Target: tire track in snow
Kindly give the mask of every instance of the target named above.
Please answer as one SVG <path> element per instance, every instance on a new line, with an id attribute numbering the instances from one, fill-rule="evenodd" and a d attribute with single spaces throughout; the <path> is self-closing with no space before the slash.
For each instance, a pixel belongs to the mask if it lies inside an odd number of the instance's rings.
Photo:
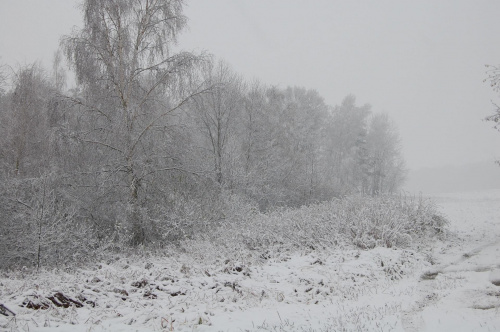
<path id="1" fill-rule="evenodd" d="M 468 271 L 473 271 L 469 269 L 449 269 L 449 267 L 458 265 L 466 261 L 467 261 L 481 253 L 484 250 L 488 248 L 500 245 L 500 240 L 499 240 L 478 247 L 462 255 L 457 259 L 449 263 L 445 264 L 441 264 L 437 267 L 433 269 L 429 270 L 425 272 L 421 275 L 421 279 L 426 280 L 430 280 L 435 279 L 436 276 L 441 273 L 451 272 Z M 495 268 L 500 266 L 494 262 L 490 265 L 480 267 L 480 270 L 487 270 Z"/>
<path id="2" fill-rule="evenodd" d="M 462 255 L 458 258 L 448 263 L 444 263 L 433 269 L 425 272 L 421 275 L 418 286 L 417 291 L 419 298 L 411 308 L 402 312 L 401 322 L 405 332 L 416 332 L 425 330 L 426 326 L 422 314 L 424 309 L 434 304 L 444 297 L 438 295 L 436 291 L 440 284 L 435 280 L 438 274 L 461 272 L 471 272 L 469 271 L 482 272 L 492 270 L 496 268 L 500 268 L 499 262 L 492 262 L 486 265 L 473 265 L 473 267 L 459 268 L 459 265 L 465 262 L 476 259 L 486 249 L 491 248 L 496 246 L 500 246 L 500 240 L 498 240 L 475 248 Z M 449 267 L 457 267 L 452 269 Z"/>

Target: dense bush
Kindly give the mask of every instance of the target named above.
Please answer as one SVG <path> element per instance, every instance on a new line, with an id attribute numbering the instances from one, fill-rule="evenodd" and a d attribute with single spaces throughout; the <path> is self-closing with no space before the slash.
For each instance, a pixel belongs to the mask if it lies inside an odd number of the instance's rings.
<path id="1" fill-rule="evenodd" d="M 13 179 L 3 182 L 0 186 L 3 193 L 0 197 L 0 250 L 1 254 L 0 268 L 19 267 L 33 267 L 65 265 L 69 263 L 86 259 L 92 256 L 98 245 L 98 238 L 94 227 L 84 218 L 79 216 L 79 206 L 76 204 L 61 191 L 60 180 L 53 174 L 47 174 L 37 178 Z"/>
<path id="2" fill-rule="evenodd" d="M 184 242 L 186 249 L 196 251 L 201 242 L 205 241 L 202 251 L 207 254 L 212 253 L 239 254 L 244 255 L 250 251 L 257 251 L 264 257 L 274 251 L 274 253 L 299 249 L 314 249 L 352 246 L 365 249 L 381 246 L 386 247 L 408 247 L 437 235 L 443 232 L 447 222 L 430 199 L 402 196 L 388 195 L 375 197 L 367 196 L 352 196 L 294 209 L 293 208 L 279 209 L 266 214 L 260 213 L 255 205 L 236 196 L 230 196 L 227 200 L 227 216 L 221 227 L 197 235 L 194 241 Z"/>
<path id="3" fill-rule="evenodd" d="M 369 196 L 352 196 L 297 208 L 281 208 L 265 213 L 260 212 L 257 203 L 246 198 L 223 191 L 217 195 L 204 195 L 200 193 L 199 197 L 171 196 L 177 204 L 166 204 L 151 217 L 151 213 L 143 215 L 145 228 L 155 240 L 143 245 L 144 249 L 178 250 L 179 246 L 194 256 L 200 255 L 204 258 L 216 258 L 222 255 L 234 257 L 256 253 L 256 257 L 267 258 L 282 252 L 295 250 L 345 247 L 372 248 L 379 246 L 390 247 L 406 247 L 443 232 L 447 222 L 439 213 L 431 200 L 420 198 L 390 195 L 373 197 Z M 113 232 L 119 236 L 103 236 L 94 222 L 82 217 L 79 208 L 61 188 L 60 180 L 50 174 L 40 178 L 9 181 L 3 184 L 2 209 L 3 221 L 0 228 L 2 239 L 0 246 L 2 253 L 0 268 L 25 266 L 30 267 L 51 266 L 79 261 L 106 250 L 118 251 L 129 250 L 125 231 L 118 228 Z"/>

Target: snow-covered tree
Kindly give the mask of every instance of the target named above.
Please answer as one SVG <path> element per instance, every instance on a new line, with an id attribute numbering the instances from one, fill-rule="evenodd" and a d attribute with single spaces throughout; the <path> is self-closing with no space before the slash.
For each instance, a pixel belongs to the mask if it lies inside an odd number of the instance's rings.
<path id="1" fill-rule="evenodd" d="M 391 122 L 387 114 L 376 114 L 371 119 L 367 137 L 367 146 L 369 162 L 370 192 L 373 196 L 380 193 L 393 193 L 399 190 L 405 178 L 407 173 L 404 161 L 401 152 L 400 139 L 395 127 Z"/>
<path id="2" fill-rule="evenodd" d="M 17 176 L 37 176 L 48 166 L 49 140 L 47 104 L 51 94 L 51 85 L 44 71 L 39 64 L 35 63 L 21 67 L 13 73 L 13 83 L 12 91 L 5 96 L 4 107 L 2 111 L 2 116 L 5 129 L 2 133 L 4 144 L 5 166 Z"/>
<path id="3" fill-rule="evenodd" d="M 486 73 L 487 73 L 488 77 L 483 81 L 488 81 L 495 92 L 500 92 L 500 68 L 496 66 L 486 65 L 488 69 Z M 493 103 L 495 110 L 494 108 L 494 113 L 485 118 L 486 121 L 490 121 L 494 123 L 494 128 L 500 131 L 500 107 L 497 103 Z M 495 162 L 500 166 L 500 159 Z"/>
<path id="4" fill-rule="evenodd" d="M 329 184 L 334 192 L 338 195 L 355 192 L 364 192 L 364 188 L 366 175 L 366 146 L 367 120 L 370 113 L 370 105 L 356 106 L 356 97 L 349 95 L 342 101 L 341 105 L 337 106 L 332 110 L 331 115 L 328 120 L 327 130 L 325 134 L 327 138 L 325 149 L 325 158 L 327 165 L 325 172 L 330 179 Z"/>
<path id="5" fill-rule="evenodd" d="M 84 24 L 83 28 L 64 38 L 62 44 L 66 55 L 74 70 L 81 92 L 72 100 L 87 114 L 85 130 L 80 132 L 80 140 L 94 146 L 94 157 L 90 165 L 93 170 L 101 173 L 102 179 L 113 188 L 115 196 L 126 197 L 126 228 L 130 231 L 131 243 L 142 244 L 148 239 L 139 209 L 145 186 L 155 173 L 183 168 L 173 154 L 169 117 L 183 107 L 192 96 L 201 93 L 201 85 L 196 82 L 196 67 L 206 58 L 189 52 L 173 52 L 179 34 L 186 25 L 182 0 L 161 1 L 155 0 L 126 1 L 122 0 L 86 0 L 83 4 Z"/>
<path id="6" fill-rule="evenodd" d="M 207 159 L 212 161 L 212 169 L 216 182 L 220 185 L 226 185 L 230 184 L 231 180 L 229 176 L 233 167 L 234 153 L 230 152 L 231 144 L 238 140 L 236 129 L 237 120 L 241 115 L 241 110 L 243 101 L 242 96 L 242 78 L 232 70 L 227 63 L 220 61 L 216 63 L 211 63 L 204 68 L 202 75 L 207 88 L 211 90 L 210 92 L 193 98 L 191 105 L 195 111 L 198 124 L 198 129 L 203 137 L 202 148 Z"/>

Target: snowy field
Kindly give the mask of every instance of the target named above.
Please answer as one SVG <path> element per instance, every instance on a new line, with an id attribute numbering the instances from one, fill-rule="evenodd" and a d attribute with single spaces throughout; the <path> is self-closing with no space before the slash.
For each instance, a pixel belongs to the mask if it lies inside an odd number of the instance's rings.
<path id="1" fill-rule="evenodd" d="M 21 271 L 13 273 L 2 272 L 0 278 L 0 330 L 11 331 L 308 331 L 500 331 L 500 189 L 474 193 L 434 195 L 436 202 L 450 221 L 450 233 L 440 239 L 411 249 L 377 248 L 369 250 L 345 249 L 325 249 L 281 254 L 272 258 L 265 257 L 250 264 L 243 258 L 239 261 L 227 260 L 204 264 L 187 253 L 170 257 L 124 256 L 115 257 L 75 271 L 46 270 L 36 274 Z"/>

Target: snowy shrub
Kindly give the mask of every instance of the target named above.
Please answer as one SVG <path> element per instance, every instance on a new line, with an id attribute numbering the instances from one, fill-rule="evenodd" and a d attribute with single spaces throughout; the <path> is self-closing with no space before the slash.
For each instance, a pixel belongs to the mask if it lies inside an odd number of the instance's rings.
<path id="1" fill-rule="evenodd" d="M 443 231 L 447 222 L 438 212 L 432 201 L 419 198 L 400 196 L 353 196 L 298 208 L 279 209 L 265 214 L 259 212 L 255 204 L 233 195 L 226 199 L 226 217 L 220 228 L 210 230 L 194 238 L 206 243 L 202 246 L 193 242 L 184 244 L 189 251 L 199 252 L 206 258 L 209 251 L 216 256 L 244 257 L 250 252 L 258 253 L 257 257 L 262 259 L 286 257 L 287 252 L 298 249 L 311 250 L 341 246 L 354 246 L 365 249 L 377 247 L 408 247 L 416 242 L 434 236 Z"/>
<path id="2" fill-rule="evenodd" d="M 138 204 L 134 207 L 128 200 L 127 196 L 117 194 L 113 202 L 109 204 L 106 213 L 112 227 L 102 230 L 103 235 L 112 234 L 113 241 L 109 245 L 116 251 L 120 251 L 130 247 L 137 247 L 133 245 L 135 237 L 139 231 L 145 240 L 139 245 L 152 249 L 159 249 L 167 247 L 173 244 L 177 245 L 181 241 L 192 238 L 194 234 L 203 233 L 208 229 L 218 227 L 223 216 L 224 208 L 224 202 L 221 198 L 220 189 L 211 182 L 200 179 L 195 184 L 193 179 L 187 179 L 183 177 L 172 177 L 170 182 L 164 182 L 158 181 L 153 184 L 143 185 L 142 192 L 138 199 Z M 138 223 L 134 224 L 127 222 L 127 217 L 132 214 L 132 210 L 136 212 Z"/>
<path id="3" fill-rule="evenodd" d="M 219 192 L 213 188 L 202 188 L 206 190 L 188 191 L 176 191 L 168 194 L 162 201 L 157 204 L 152 204 L 143 209 L 142 217 L 151 233 L 148 237 L 160 244 L 178 244 L 179 241 L 192 238 L 197 234 L 207 232 L 207 230 L 219 227 L 224 216 L 224 202 Z"/>
<path id="4" fill-rule="evenodd" d="M 38 178 L 18 179 L 13 179 L 6 181 L 2 184 L 2 195 L 0 195 L 0 201 L 2 220 L 0 224 L 0 250 L 2 254 L 0 261 L 0 268 L 19 267 L 23 266 L 28 267 L 54 266 L 60 264 L 65 265 L 81 261 L 86 258 L 90 257 L 97 245 L 97 241 L 93 228 L 86 220 L 79 218 L 77 205 L 66 197 L 60 190 L 56 177 L 51 173 Z"/>
<path id="5" fill-rule="evenodd" d="M 387 196 L 369 197 L 356 196 L 342 199 L 338 201 L 339 211 L 342 214 L 339 221 L 343 233 L 350 237 L 354 244 L 362 248 L 372 248 L 378 246 L 390 247 L 395 246 L 409 246 L 414 239 L 423 237 L 443 231 L 447 221 L 438 212 L 432 201 L 413 197 L 385 195 Z M 342 220 L 348 221 L 342 224 Z"/>

